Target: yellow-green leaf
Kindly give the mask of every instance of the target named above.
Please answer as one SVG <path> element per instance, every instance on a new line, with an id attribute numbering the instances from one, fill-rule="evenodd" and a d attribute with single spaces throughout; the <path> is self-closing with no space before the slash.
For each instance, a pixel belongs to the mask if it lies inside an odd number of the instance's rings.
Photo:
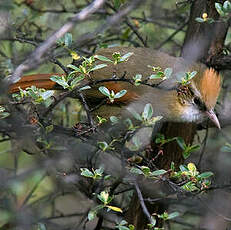
<path id="1" fill-rule="evenodd" d="M 107 205 L 106 207 L 116 212 L 121 212 L 122 213 L 123 212 L 122 209 L 121 209 L 118 207 Z"/>

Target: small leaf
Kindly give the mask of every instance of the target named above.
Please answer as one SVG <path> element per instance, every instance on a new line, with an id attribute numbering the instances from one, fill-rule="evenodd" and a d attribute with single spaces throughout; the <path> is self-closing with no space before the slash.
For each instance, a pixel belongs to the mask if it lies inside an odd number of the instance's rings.
<path id="1" fill-rule="evenodd" d="M 97 65 L 95 67 L 91 68 L 91 71 L 95 71 L 96 70 L 101 69 L 107 66 L 107 64 L 101 64 Z"/>
<path id="2" fill-rule="evenodd" d="M 204 23 L 205 22 L 203 18 L 198 17 L 194 19 L 196 20 L 195 21 L 199 22 L 200 23 Z"/>
<path id="3" fill-rule="evenodd" d="M 104 168 L 103 167 L 99 167 L 101 168 L 95 170 L 95 174 L 101 175 L 101 177 L 104 171 Z"/>
<path id="4" fill-rule="evenodd" d="M 141 169 L 144 174 L 147 175 L 150 173 L 150 168 L 146 166 L 142 166 Z"/>
<path id="5" fill-rule="evenodd" d="M 229 13 L 231 10 L 231 3 L 229 1 L 225 1 L 223 5 L 223 10 L 224 8 L 225 12 Z"/>
<path id="6" fill-rule="evenodd" d="M 149 76 L 149 79 L 152 80 L 158 79 L 162 79 L 164 77 L 162 75 L 157 73 L 158 74 L 153 74 Z"/>
<path id="7" fill-rule="evenodd" d="M 143 114 L 142 114 L 144 119 L 147 120 L 152 118 L 153 113 L 153 109 L 151 104 L 149 103 L 145 105 L 144 109 Z"/>
<path id="8" fill-rule="evenodd" d="M 120 225 L 124 225 L 128 224 L 128 222 L 124 220 L 123 219 L 120 223 Z"/>
<path id="9" fill-rule="evenodd" d="M 86 86 L 85 86 L 79 89 L 80 91 L 90 89 L 92 88 L 88 85 Z"/>
<path id="10" fill-rule="evenodd" d="M 68 84 L 63 77 L 54 75 L 53 77 L 52 75 L 50 79 L 63 87 L 64 89 L 69 88 L 69 85 Z"/>
<path id="11" fill-rule="evenodd" d="M 167 79 L 170 78 L 171 74 L 172 76 L 173 69 L 171 68 L 167 68 L 164 70 L 164 74 Z"/>
<path id="12" fill-rule="evenodd" d="M 45 131 L 46 129 L 46 133 L 49 133 L 53 131 L 54 127 L 53 125 L 48 125 L 50 126 L 46 126 Z"/>
<path id="13" fill-rule="evenodd" d="M 106 207 L 116 212 L 118 212 L 122 213 L 123 212 L 122 209 L 118 208 L 120 207 L 111 206 L 107 205 Z"/>
<path id="14" fill-rule="evenodd" d="M 142 117 L 139 115 L 141 114 L 139 114 L 132 108 L 128 107 L 127 110 L 132 114 L 134 118 L 140 121 L 143 121 Z"/>
<path id="15" fill-rule="evenodd" d="M 114 0 L 114 5 L 115 9 L 117 9 L 118 10 L 121 4 L 120 0 Z"/>
<path id="16" fill-rule="evenodd" d="M 164 174 L 168 172 L 167 171 L 163 169 L 159 170 L 158 170 L 151 172 L 151 176 L 159 176 Z"/>
<path id="17" fill-rule="evenodd" d="M 89 169 L 85 168 L 80 168 L 81 172 L 81 175 L 87 177 L 93 178 L 94 176 L 94 175 Z"/>
<path id="18" fill-rule="evenodd" d="M 185 150 L 187 146 L 186 145 L 184 139 L 181 137 L 177 137 L 176 140 L 179 146 L 184 150 Z"/>
<path id="19" fill-rule="evenodd" d="M 142 175 L 144 174 L 143 171 L 138 168 L 134 167 L 133 166 L 130 170 L 130 172 L 135 174 Z"/>
<path id="20" fill-rule="evenodd" d="M 43 100 L 46 100 L 52 96 L 53 96 L 54 92 L 54 91 L 49 90 L 47 91 L 46 91 L 42 93 L 41 94 L 42 99 L 43 97 Z"/>
<path id="21" fill-rule="evenodd" d="M 194 71 L 190 73 L 190 79 L 188 80 L 190 80 L 196 76 L 197 72 L 198 71 Z"/>
<path id="22" fill-rule="evenodd" d="M 135 53 L 132 52 L 130 52 L 124 55 L 120 58 L 120 62 L 126 61 L 126 60 Z"/>
<path id="23" fill-rule="evenodd" d="M 107 191 L 102 191 L 98 196 L 97 194 L 97 198 L 103 202 L 105 204 L 109 203 L 110 199 L 109 194 Z"/>
<path id="24" fill-rule="evenodd" d="M 80 56 L 76 53 L 78 52 L 72 51 L 71 50 L 70 54 L 74 60 L 76 60 L 80 59 Z"/>
<path id="25" fill-rule="evenodd" d="M 47 229 L 45 225 L 46 224 L 40 223 L 38 223 L 38 230 L 46 230 Z"/>
<path id="26" fill-rule="evenodd" d="M 222 146 L 221 151 L 224 152 L 231 152 L 231 144 L 230 143 L 226 143 L 225 146 Z"/>
<path id="27" fill-rule="evenodd" d="M 108 147 L 108 144 L 105 142 L 98 142 L 98 144 L 99 148 L 103 151 L 106 151 Z"/>
<path id="28" fill-rule="evenodd" d="M 100 88 L 99 86 L 99 91 L 103 94 L 109 97 L 110 96 L 110 92 L 106 87 L 102 86 Z"/>
<path id="29" fill-rule="evenodd" d="M 99 55 L 95 55 L 94 57 L 99 60 L 101 61 L 112 62 L 114 62 L 108 58 L 104 56 Z"/>
<path id="30" fill-rule="evenodd" d="M 215 7 L 218 13 L 222 16 L 226 15 L 225 14 L 223 11 L 223 9 L 222 4 L 216 2 L 215 5 Z"/>
<path id="31" fill-rule="evenodd" d="M 67 67 L 72 69 L 78 72 L 81 72 L 79 68 L 74 65 L 70 64 L 68 64 Z"/>
<path id="32" fill-rule="evenodd" d="M 69 47 L 72 43 L 72 34 L 70 33 L 66 33 L 64 36 L 64 42 L 66 47 Z"/>
<path id="33" fill-rule="evenodd" d="M 85 78 L 84 75 L 80 75 L 77 77 L 73 79 L 75 80 L 72 80 L 71 85 L 72 87 L 76 86 L 79 82 Z"/>
<path id="34" fill-rule="evenodd" d="M 112 116 L 111 115 L 110 120 L 113 124 L 117 124 L 119 121 L 119 120 L 116 116 Z"/>
<path id="35" fill-rule="evenodd" d="M 191 152 L 189 151 L 183 151 L 183 153 L 182 154 L 184 159 L 187 159 L 191 154 Z"/>
<path id="36" fill-rule="evenodd" d="M 189 163 L 187 166 L 190 172 L 198 171 L 197 170 L 197 169 L 194 163 Z"/>
<path id="37" fill-rule="evenodd" d="M 207 171 L 209 172 L 204 172 L 199 175 L 200 178 L 205 179 L 210 177 L 214 175 L 213 172 Z"/>
<path id="38" fill-rule="evenodd" d="M 184 165 L 180 165 L 179 167 L 182 173 L 183 172 L 188 172 L 190 170 Z"/>
<path id="39" fill-rule="evenodd" d="M 115 94 L 114 98 L 120 98 L 124 96 L 127 92 L 127 90 L 121 90 L 121 91 Z"/>
<path id="40" fill-rule="evenodd" d="M 174 212 L 169 214 L 168 215 L 168 219 L 167 217 L 168 220 L 171 219 L 178 217 L 180 214 L 179 212 Z"/>
<path id="41" fill-rule="evenodd" d="M 91 210 L 88 214 L 88 220 L 90 221 L 94 219 L 96 217 L 97 213 L 95 210 Z"/>

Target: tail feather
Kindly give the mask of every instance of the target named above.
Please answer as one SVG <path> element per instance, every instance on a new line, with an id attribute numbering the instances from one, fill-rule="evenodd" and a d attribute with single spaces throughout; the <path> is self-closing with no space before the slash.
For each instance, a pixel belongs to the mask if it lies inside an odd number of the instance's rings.
<path id="1" fill-rule="evenodd" d="M 55 75 L 59 75 L 60 74 L 56 74 L 52 73 L 53 74 L 36 74 L 32 75 L 24 76 L 16 83 L 10 86 L 9 91 L 9 93 L 15 93 L 19 91 L 19 88 L 24 89 L 33 85 L 39 88 L 43 88 L 48 90 L 52 90 L 56 88 L 56 83 L 50 80 L 51 76 Z"/>

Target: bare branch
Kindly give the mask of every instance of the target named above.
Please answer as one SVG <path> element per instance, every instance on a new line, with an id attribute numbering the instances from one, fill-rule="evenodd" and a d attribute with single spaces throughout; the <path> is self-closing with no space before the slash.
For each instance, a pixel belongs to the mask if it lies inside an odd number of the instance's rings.
<path id="1" fill-rule="evenodd" d="M 8 77 L 8 84 L 11 84 L 16 82 L 19 81 L 23 73 L 24 72 L 29 70 L 35 67 L 43 61 L 42 56 L 46 53 L 48 49 L 52 47 L 58 39 L 62 37 L 65 33 L 71 30 L 77 22 L 86 20 L 89 16 L 102 6 L 105 1 L 106 0 L 95 0 L 92 4 L 82 10 L 82 11 L 77 14 L 69 21 L 65 24 L 52 35 L 44 42 L 32 52 L 32 53 L 23 63 L 18 66 L 13 74 L 9 79 Z"/>

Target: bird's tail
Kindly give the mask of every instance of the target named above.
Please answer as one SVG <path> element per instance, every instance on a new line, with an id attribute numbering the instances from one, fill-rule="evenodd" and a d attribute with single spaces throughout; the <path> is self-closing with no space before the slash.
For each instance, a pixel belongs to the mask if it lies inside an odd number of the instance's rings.
<path id="1" fill-rule="evenodd" d="M 56 88 L 56 84 L 54 81 L 50 80 L 51 76 L 56 75 L 61 75 L 59 74 L 49 73 L 51 74 L 36 74 L 32 75 L 24 76 L 16 83 L 10 86 L 9 91 L 9 93 L 14 93 L 19 91 L 19 88 L 24 89 L 33 85 L 37 87 L 38 88 L 43 88 L 49 90 L 57 89 Z"/>

